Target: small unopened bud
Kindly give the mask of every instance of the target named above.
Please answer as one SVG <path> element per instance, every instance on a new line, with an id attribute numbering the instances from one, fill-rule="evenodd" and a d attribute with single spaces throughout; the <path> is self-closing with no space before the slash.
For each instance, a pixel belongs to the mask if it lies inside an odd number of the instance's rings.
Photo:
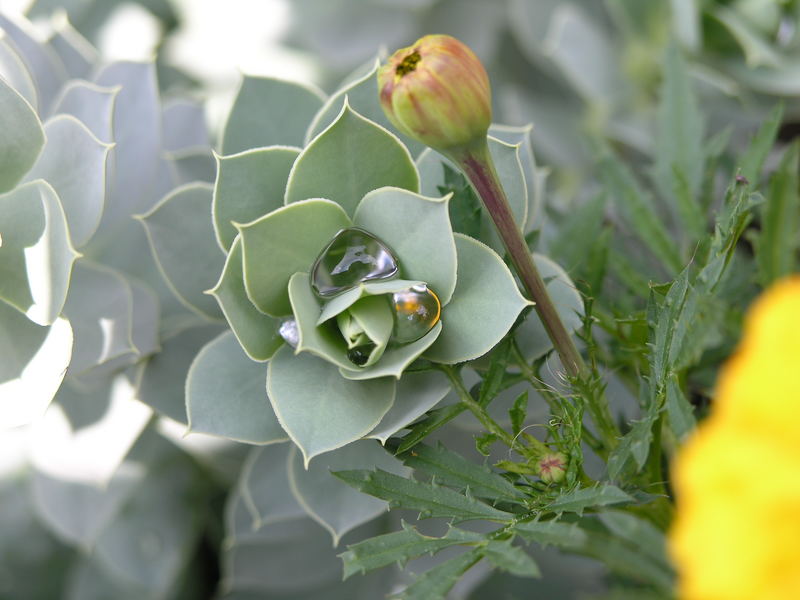
<path id="1" fill-rule="evenodd" d="M 561 482 L 565 477 L 567 465 L 567 458 L 563 453 L 557 452 L 555 453 L 548 453 L 544 455 L 537 461 L 536 466 L 537 473 L 542 481 L 548 484 Z"/>
<path id="2" fill-rule="evenodd" d="M 413 46 L 396 51 L 378 73 L 378 84 L 381 105 L 388 118 L 398 130 L 410 137 L 446 154 L 466 149 L 485 139 L 491 120 L 491 94 L 488 76 L 481 62 L 469 48 L 457 39 L 446 35 L 429 35 L 419 39 Z"/>

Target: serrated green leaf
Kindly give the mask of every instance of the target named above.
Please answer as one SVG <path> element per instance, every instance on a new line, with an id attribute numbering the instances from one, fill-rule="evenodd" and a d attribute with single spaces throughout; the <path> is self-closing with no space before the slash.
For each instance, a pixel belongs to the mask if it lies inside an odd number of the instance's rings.
<path id="1" fill-rule="evenodd" d="M 582 297 L 569 275 L 556 263 L 544 255 L 534 253 L 533 258 L 558 313 L 568 332 L 574 332 L 581 329 L 584 309 Z M 552 349 L 552 342 L 536 312 L 531 310 L 524 321 L 515 331 L 515 340 L 523 355 L 530 361 L 542 356 Z"/>
<path id="2" fill-rule="evenodd" d="M 244 76 L 234 104 L 228 116 L 221 139 L 221 154 L 229 155 L 251 149 L 274 145 L 302 146 L 306 125 L 321 106 L 324 98 L 322 93 L 315 88 L 277 79 L 251 76 Z"/>
<path id="3" fill-rule="evenodd" d="M 486 353 L 504 337 L 522 310 L 530 304 L 520 293 L 512 274 L 496 253 L 480 242 L 459 234 L 454 234 L 458 259 L 457 281 L 452 300 L 442 309 L 443 332 L 424 356 L 435 362 L 452 364 L 476 358 Z"/>
<path id="4" fill-rule="evenodd" d="M 214 240 L 212 224 L 209 218 L 211 211 L 212 191 L 210 185 L 197 183 L 178 188 L 168 195 L 150 211 L 141 217 L 153 255 L 169 287 L 187 308 L 211 319 L 220 319 L 220 310 L 215 300 L 204 293 L 216 283 L 217 273 L 221 272 L 225 258 Z"/>
<path id="5" fill-rule="evenodd" d="M 670 364 L 670 359 L 674 357 L 678 344 L 673 342 L 674 338 L 681 338 L 685 333 L 681 331 L 676 331 L 676 325 L 679 325 L 679 318 L 683 310 L 690 287 L 688 279 L 690 267 L 687 266 L 671 285 L 663 303 L 659 308 L 657 320 L 653 334 L 653 346 L 651 354 L 653 385 L 660 386 L 664 383 Z M 683 327 L 688 327 L 688 323 L 683 323 Z"/>
<path id="6" fill-rule="evenodd" d="M 634 502 L 634 498 L 617 487 L 610 484 L 605 484 L 586 488 L 578 488 L 557 497 L 548 505 L 548 509 L 558 513 L 563 512 L 575 512 L 582 516 L 584 509 L 613 504 Z"/>
<path id="7" fill-rule="evenodd" d="M 355 225 L 364 229 L 376 236 L 390 248 L 399 262 L 402 276 L 408 279 L 423 281 L 436 293 L 444 306 L 450 301 L 456 284 L 456 248 L 448 216 L 448 199 L 422 196 L 402 189 L 384 188 L 367 193 L 358 205 L 354 218 Z"/>
<path id="8" fill-rule="evenodd" d="M 526 389 L 516 398 L 509 412 L 511 423 L 512 432 L 516 435 L 521 431 L 527 416 L 528 396 L 528 390 Z"/>
<path id="9" fill-rule="evenodd" d="M 796 270 L 799 241 L 796 233 L 800 227 L 800 143 L 795 142 L 786 151 L 776 172 L 772 174 L 766 200 L 761 206 L 761 229 L 757 239 L 756 256 L 759 268 L 759 280 L 764 287 Z"/>
<path id="10" fill-rule="evenodd" d="M 658 115 L 658 132 L 655 151 L 655 180 L 662 195 L 673 202 L 669 203 L 676 208 L 684 227 L 695 236 L 701 236 L 706 228 L 706 220 L 700 208 L 699 193 L 704 170 L 703 133 L 704 123 L 692 91 L 686 65 L 679 49 L 671 44 L 666 53 L 663 86 L 661 92 L 661 102 Z"/>
<path id="11" fill-rule="evenodd" d="M 88 128 L 96 138 L 102 142 L 111 143 L 114 138 L 112 124 L 114 106 L 119 89 L 102 87 L 86 81 L 70 81 L 61 91 L 56 101 L 53 113 L 57 115 L 70 115 L 76 118 Z"/>
<path id="12" fill-rule="evenodd" d="M 680 387 L 677 375 L 672 374 L 668 379 L 666 386 L 666 399 L 665 403 L 670 425 L 672 429 L 679 441 L 683 441 L 694 429 L 696 425 L 696 421 L 692 405 L 689 403 Z"/>
<path id="13" fill-rule="evenodd" d="M 482 205 L 480 200 L 473 188 L 462 174 L 448 164 L 443 162 L 444 178 L 443 184 L 436 187 L 441 196 L 452 194 L 452 201 L 449 205 L 450 218 L 454 232 L 459 232 L 474 238 L 479 238 L 481 233 Z"/>
<path id="14" fill-rule="evenodd" d="M 587 539 L 587 533 L 581 529 L 577 523 L 569 523 L 557 521 L 532 521 L 515 523 L 512 530 L 527 540 L 538 543 L 544 546 L 551 545 L 567 549 L 577 549 L 584 545 Z"/>
<path id="15" fill-rule="evenodd" d="M 631 232 L 638 237 L 669 271 L 678 272 L 683 266 L 683 262 L 662 220 L 656 213 L 651 196 L 643 190 L 628 167 L 610 153 L 608 149 L 602 148 L 599 153 L 599 168 L 600 174 L 609 192 Z"/>
<path id="16" fill-rule="evenodd" d="M 416 578 L 414 582 L 399 594 L 391 597 L 400 600 L 444 600 L 446 595 L 464 573 L 481 559 L 482 555 L 480 549 L 473 549 L 440 564 Z"/>
<path id="17" fill-rule="evenodd" d="M 251 360 L 243 353 L 234 335 L 228 331 L 206 344 L 193 361 L 186 378 L 186 409 L 189 431 L 206 433 L 247 443 L 266 444 L 287 440 L 286 436 L 272 410 L 265 390 L 266 367 Z"/>
<path id="18" fill-rule="evenodd" d="M 383 445 L 392 436 L 426 413 L 442 400 L 450 390 L 450 383 L 444 374 L 439 371 L 426 371 L 422 372 L 406 372 L 398 382 L 395 401 L 392 407 L 373 430 L 368 437 L 378 439 Z"/>
<path id="19" fill-rule="evenodd" d="M 217 174 L 212 207 L 215 231 L 218 240 L 223 250 L 229 250 L 237 233 L 234 223 L 248 223 L 282 206 L 284 193 L 290 170 L 300 151 L 293 147 L 274 146 L 267 148 L 261 148 L 227 156 L 217 156 Z"/>
<path id="20" fill-rule="evenodd" d="M 344 563 L 344 575 L 345 579 L 356 573 L 363 573 L 395 563 L 403 565 L 409 560 L 427 554 L 434 554 L 443 548 L 473 542 L 479 542 L 484 539 L 482 535 L 457 529 L 451 527 L 446 535 L 440 538 L 426 536 L 420 533 L 414 528 L 402 522 L 403 530 L 374 537 L 353 545 L 349 545 L 347 551 L 339 555 Z"/>
<path id="21" fill-rule="evenodd" d="M 148 360 L 143 366 L 137 396 L 139 400 L 161 413 L 181 423 L 187 423 L 185 383 L 188 371 L 199 351 L 210 341 L 221 333 L 221 327 L 214 325 L 201 325 L 186 328 L 163 340 L 161 351 Z"/>
<path id="22" fill-rule="evenodd" d="M 660 412 L 660 400 L 654 397 L 649 400 L 648 408 L 641 420 L 635 421 L 630 430 L 621 439 L 618 444 L 612 451 L 608 460 L 608 475 L 611 480 L 617 480 L 630 460 L 634 460 L 639 470 L 644 466 L 648 456 L 653 435 L 653 427 Z"/>
<path id="23" fill-rule="evenodd" d="M 287 289 L 291 276 L 299 272 L 309 272 L 314 261 L 320 252 L 339 230 L 351 226 L 350 220 L 340 206 L 328 200 L 312 199 L 283 207 L 253 222 L 239 226 L 242 240 L 245 288 L 251 301 L 260 311 L 273 316 L 284 316 L 293 314 Z"/>
<path id="24" fill-rule="evenodd" d="M 758 186 L 763 166 L 769 152 L 773 147 L 779 129 L 783 119 L 784 107 L 782 103 L 774 107 L 752 139 L 745 153 L 740 157 L 738 162 L 741 170 L 741 175 L 748 180 L 753 189 Z"/>
<path id="25" fill-rule="evenodd" d="M 0 193 L 9 191 L 17 184 L 33 165 L 40 153 L 45 141 L 42 126 L 35 112 L 25 99 L 4 80 L 0 78 L 0 130 L 3 134 L 0 144 Z"/>
<path id="26" fill-rule="evenodd" d="M 400 453 L 408 451 L 428 436 L 429 434 L 438 429 L 457 416 L 467 408 L 464 404 L 459 403 L 431 411 L 429 415 L 424 419 L 415 424 L 407 435 L 403 437 L 401 444 L 398 446 L 397 453 Z"/>
<path id="27" fill-rule="evenodd" d="M 74 117 L 63 115 L 54 118 L 45 123 L 44 129 L 47 141 L 38 159 L 26 176 L 26 180 L 44 179 L 53 187 L 61 200 L 73 242 L 78 247 L 85 245 L 99 226 L 105 202 L 106 176 L 106 161 L 110 146 L 102 143 L 79 121 Z"/>
<path id="28" fill-rule="evenodd" d="M 359 440 L 318 457 L 305 468 L 298 450 L 290 453 L 288 471 L 291 488 L 296 498 L 309 515 L 331 533 L 334 546 L 338 545 L 342 535 L 356 527 L 371 520 L 387 510 L 386 502 L 362 494 L 330 474 L 338 470 L 378 467 L 401 476 L 410 473 L 375 440 Z"/>
<path id="29" fill-rule="evenodd" d="M 247 297 L 244 284 L 241 239 L 237 236 L 226 259 L 224 268 L 217 284 L 209 293 L 215 297 L 233 332 L 244 350 L 250 358 L 256 361 L 265 361 L 272 357 L 283 344 L 283 340 L 278 333 L 279 323 L 277 319 L 267 316 L 256 309 Z"/>
<path id="30" fill-rule="evenodd" d="M 503 522 L 511 519 L 511 515 L 481 502 L 470 496 L 462 494 L 451 489 L 402 477 L 377 469 L 373 471 L 362 470 L 340 471 L 333 474 L 353 487 L 367 494 L 389 501 L 391 506 L 417 510 L 426 517 L 447 517 L 457 522 L 461 521 L 481 519 Z"/>
<path id="31" fill-rule="evenodd" d="M 268 364 L 267 391 L 276 415 L 283 428 L 302 451 L 306 465 L 315 456 L 341 447 L 367 434 L 377 425 L 393 404 L 396 384 L 393 379 L 385 378 L 362 381 L 352 381 L 342 378 L 335 366 L 321 359 L 306 353 L 294 355 L 290 347 L 283 346 Z"/>
<path id="32" fill-rule="evenodd" d="M 511 348 L 511 340 L 503 340 L 495 349 L 490 356 L 489 366 L 480 386 L 478 401 L 482 406 L 487 406 L 497 395 L 500 391 L 508 364 L 509 356 Z"/>
<path id="33" fill-rule="evenodd" d="M 64 306 L 70 281 L 73 264 L 79 255 L 72 246 L 65 215 L 57 194 L 48 183 L 39 180 L 22 185 L 0 198 L 0 297 L 26 314 L 30 319 L 39 324 L 50 324 L 56 319 Z"/>
<path id="34" fill-rule="evenodd" d="M 502 541 L 492 540 L 484 547 L 481 550 L 484 557 L 497 568 L 507 572 L 518 577 L 524 577 L 537 578 L 541 577 L 541 573 L 537 564 L 532 557 L 527 554 L 522 548 L 512 545 L 512 539 Z"/>
<path id="35" fill-rule="evenodd" d="M 414 469 L 424 471 L 433 476 L 438 483 L 463 489 L 468 489 L 471 494 L 493 500 L 501 500 L 515 502 L 521 502 L 525 495 L 506 479 L 484 465 L 476 464 L 445 448 L 441 443 L 437 443 L 435 447 L 422 444 L 415 445 L 414 449 L 398 456 L 405 465 Z"/>
<path id="36" fill-rule="evenodd" d="M 373 190 L 383 187 L 392 186 L 415 192 L 419 190 L 419 176 L 409 152 L 395 136 L 380 126 L 363 117 L 346 105 L 336 121 L 305 148 L 294 164 L 286 188 L 285 205 L 310 198 L 322 197 L 330 199 L 342 206 L 351 216 L 364 195 Z"/>

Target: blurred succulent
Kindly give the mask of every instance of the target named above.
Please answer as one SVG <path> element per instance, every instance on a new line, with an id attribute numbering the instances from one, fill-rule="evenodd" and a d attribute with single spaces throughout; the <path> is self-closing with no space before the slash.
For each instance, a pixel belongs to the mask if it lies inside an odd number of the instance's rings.
<path id="1" fill-rule="evenodd" d="M 213 181 L 213 160 L 200 106 L 180 99 L 161 106 L 153 64 L 121 62 L 102 65 L 91 45 L 62 18 L 52 21 L 48 39 L 40 40 L 29 22 L 0 14 L 0 104 L 2 108 L 0 146 L 0 393 L 3 399 L 2 428 L 33 423 L 25 430 L 32 438 L 28 459 L 36 469 L 23 467 L 1 483 L 4 522 L 40 522 L 21 530 L 4 528 L 0 543 L 4 562 L 23 545 L 34 550 L 14 569 L 0 573 L 2 592 L 18 598 L 50 597 L 48 585 L 65 590 L 66 597 L 164 597 L 168 589 L 178 589 L 212 511 L 204 509 L 174 512 L 195 494 L 207 495 L 210 488 L 187 456 L 146 429 L 153 412 L 131 399 L 135 394 L 144 399 L 157 383 L 159 361 L 146 361 L 161 347 L 169 351 L 176 336 L 197 330 L 198 318 L 176 302 L 146 250 L 144 230 L 130 216 L 148 209 L 171 188 L 199 174 Z M 48 556 L 52 557 L 53 579 L 48 584 L 36 577 Z M 169 522 L 169 535 L 157 534 L 159 518 Z M 183 373 L 175 373 L 182 393 Z M 76 550 L 95 550 L 90 558 Z M 161 551 L 173 557 L 160 561 Z"/>

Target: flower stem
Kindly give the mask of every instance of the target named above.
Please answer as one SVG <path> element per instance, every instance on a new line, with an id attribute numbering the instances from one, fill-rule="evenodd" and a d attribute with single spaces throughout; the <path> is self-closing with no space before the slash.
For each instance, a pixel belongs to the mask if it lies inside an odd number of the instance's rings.
<path id="1" fill-rule="evenodd" d="M 461 401 L 473 414 L 481 423 L 487 431 L 493 434 L 511 448 L 514 448 L 514 438 L 495 421 L 491 417 L 483 406 L 474 399 L 467 389 L 460 375 L 456 369 L 442 364 L 441 368 L 449 379 Z"/>
<path id="2" fill-rule="evenodd" d="M 449 156 L 463 171 L 481 199 L 499 232 L 512 263 L 530 297 L 535 303 L 535 308 L 568 374 L 573 377 L 587 375 L 586 367 L 552 302 L 521 232 L 515 221 L 505 193 L 499 179 L 485 138 L 480 143 L 466 150 Z"/>

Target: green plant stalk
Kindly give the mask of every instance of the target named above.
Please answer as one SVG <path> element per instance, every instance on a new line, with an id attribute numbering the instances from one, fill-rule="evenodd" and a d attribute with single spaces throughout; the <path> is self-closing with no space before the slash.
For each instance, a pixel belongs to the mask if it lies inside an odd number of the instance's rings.
<path id="1" fill-rule="evenodd" d="M 512 435 L 504 429 L 495 421 L 491 417 L 483 406 L 476 401 L 468 391 L 456 369 L 450 366 L 442 365 L 441 370 L 446 374 L 463 405 L 465 405 L 481 423 L 487 431 L 493 434 L 511 448 L 519 451 L 522 450 L 517 443 Z M 541 452 L 549 451 L 547 447 L 536 440 L 542 447 L 537 449 Z"/>
<path id="2" fill-rule="evenodd" d="M 490 154 L 486 138 L 482 138 L 479 142 L 465 150 L 449 153 L 449 158 L 455 162 L 464 173 L 482 201 L 493 221 L 500 235 L 511 261 L 531 299 L 535 302 L 535 308 L 568 374 L 573 377 L 588 376 L 588 370 L 556 310 L 524 239 L 516 223 Z"/>

